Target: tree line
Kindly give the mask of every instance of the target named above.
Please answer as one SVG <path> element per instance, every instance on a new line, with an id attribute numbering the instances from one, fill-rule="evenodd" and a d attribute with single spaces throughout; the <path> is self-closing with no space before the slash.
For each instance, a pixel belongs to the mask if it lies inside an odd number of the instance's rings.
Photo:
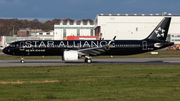
<path id="1" fill-rule="evenodd" d="M 14 34 L 16 35 L 18 30 L 27 28 L 34 29 L 42 29 L 44 31 L 49 31 L 54 29 L 54 24 L 56 23 L 60 23 L 62 21 L 65 23 L 67 23 L 67 21 L 74 22 L 75 20 L 69 18 L 63 19 L 57 19 L 49 20 L 43 23 L 44 22 L 41 22 L 37 19 L 35 19 L 31 21 L 27 20 L 28 19 L 23 20 L 19 20 L 16 18 L 14 19 L 0 19 L 0 36 L 12 36 L 13 34 L 13 25 L 14 27 Z M 92 24 L 93 20 L 89 19 L 82 19 L 84 20 L 80 20 L 76 22 L 79 23 L 82 21 L 86 23 L 88 21 L 90 21 Z"/>

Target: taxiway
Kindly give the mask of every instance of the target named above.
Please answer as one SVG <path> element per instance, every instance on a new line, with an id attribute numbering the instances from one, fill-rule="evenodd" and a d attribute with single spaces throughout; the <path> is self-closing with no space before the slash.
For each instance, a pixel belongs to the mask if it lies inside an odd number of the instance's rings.
<path id="1" fill-rule="evenodd" d="M 85 60 L 81 59 L 77 61 L 73 61 L 65 62 L 59 59 L 54 59 L 42 60 L 36 59 L 38 60 L 25 60 L 25 63 L 20 63 L 20 60 L 0 60 L 0 67 L 6 67 L 23 66 L 53 66 L 70 65 L 88 65 L 105 64 L 130 64 L 147 65 L 180 65 L 180 58 L 112 58 L 108 59 L 93 59 L 93 62 L 90 64 L 84 63 L 84 61 Z"/>

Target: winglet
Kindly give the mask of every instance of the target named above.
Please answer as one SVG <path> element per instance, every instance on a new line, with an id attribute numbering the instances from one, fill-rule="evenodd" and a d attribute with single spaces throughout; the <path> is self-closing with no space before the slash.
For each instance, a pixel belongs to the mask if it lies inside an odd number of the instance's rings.
<path id="1" fill-rule="evenodd" d="M 113 42 L 115 41 L 116 37 L 115 35 L 114 38 L 110 41 L 109 42 L 107 46 L 108 46 Z"/>
<path id="2" fill-rule="evenodd" d="M 114 36 L 113 41 L 116 39 L 116 36 Z"/>

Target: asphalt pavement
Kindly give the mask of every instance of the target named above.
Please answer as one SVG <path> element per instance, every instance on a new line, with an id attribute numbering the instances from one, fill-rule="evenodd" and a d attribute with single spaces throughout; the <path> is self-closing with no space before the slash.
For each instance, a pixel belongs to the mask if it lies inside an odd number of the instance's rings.
<path id="1" fill-rule="evenodd" d="M 180 65 L 180 58 L 112 58 L 108 59 L 92 59 L 92 63 L 88 64 L 89 63 L 85 63 L 83 59 L 79 59 L 78 61 L 71 61 L 65 62 L 59 59 L 49 59 L 43 60 L 45 59 L 27 60 L 25 58 L 25 63 L 20 63 L 20 60 L 0 60 L 0 67 L 7 67 L 24 66 L 54 66 L 71 65 L 90 65 L 107 64 L 127 64 L 144 65 Z"/>

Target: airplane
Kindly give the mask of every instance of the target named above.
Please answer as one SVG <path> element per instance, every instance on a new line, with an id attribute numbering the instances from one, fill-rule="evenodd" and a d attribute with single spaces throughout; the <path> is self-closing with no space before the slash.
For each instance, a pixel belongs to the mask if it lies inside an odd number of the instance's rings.
<path id="1" fill-rule="evenodd" d="M 116 36 L 111 40 L 31 40 L 17 41 L 12 43 L 7 47 L 4 48 L 3 51 L 5 54 L 12 55 L 21 56 L 21 63 L 24 63 L 24 56 L 62 56 L 62 60 L 67 61 L 73 61 L 77 60 L 82 57 L 86 57 L 84 61 L 87 63 L 92 63 L 91 56 L 106 55 L 130 55 L 143 53 L 155 50 L 161 49 L 174 44 L 173 42 L 166 41 L 166 39 L 168 32 L 171 20 L 171 17 L 166 17 L 162 19 L 162 20 L 149 35 L 147 38 L 140 40 L 115 40 Z"/>

